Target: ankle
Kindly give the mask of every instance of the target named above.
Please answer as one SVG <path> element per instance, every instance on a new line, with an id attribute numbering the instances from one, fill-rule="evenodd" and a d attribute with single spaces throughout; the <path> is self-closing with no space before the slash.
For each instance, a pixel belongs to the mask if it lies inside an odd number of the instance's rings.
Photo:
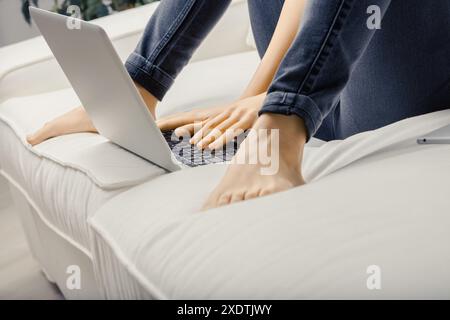
<path id="1" fill-rule="evenodd" d="M 304 146 L 306 142 L 306 128 L 302 119 L 294 115 L 290 116 L 274 114 L 263 114 L 257 121 L 254 128 L 258 130 L 259 129 L 279 130 L 279 146 L 280 158 L 291 164 L 297 163 L 301 160 Z"/>
<path id="2" fill-rule="evenodd" d="M 148 91 L 138 83 L 136 81 L 135 84 L 148 109 L 154 118 L 156 118 L 156 109 L 158 101 L 156 97 L 155 97 Z"/>
<path id="3" fill-rule="evenodd" d="M 255 127 L 259 128 L 268 129 L 278 129 L 280 132 L 280 137 L 282 136 L 287 139 L 289 138 L 289 145 L 294 143 L 300 146 L 304 145 L 306 142 L 306 128 L 303 119 L 297 116 L 293 115 L 290 116 L 277 114 L 263 114 L 258 120 Z"/>

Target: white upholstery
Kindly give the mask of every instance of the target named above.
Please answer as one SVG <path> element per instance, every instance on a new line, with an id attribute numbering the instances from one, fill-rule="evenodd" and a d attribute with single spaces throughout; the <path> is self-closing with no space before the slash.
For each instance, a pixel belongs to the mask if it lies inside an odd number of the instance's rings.
<path id="1" fill-rule="evenodd" d="M 50 50 L 41 36 L 16 44 L 0 48 L 0 102 L 12 97 L 36 94 L 71 87 L 66 78 L 53 56 Z M 235 0 L 228 11 L 206 40 L 193 58 L 193 61 L 205 60 L 211 58 L 245 51 L 254 50 L 245 43 L 249 26 L 247 7 L 245 1 Z M 125 60 L 136 45 L 150 16 L 155 10 L 159 3 L 154 3 L 92 21 L 104 28 L 110 37 L 120 57 Z"/>
<path id="2" fill-rule="evenodd" d="M 101 288 L 107 298 L 234 299 L 322 298 L 326 299 L 407 298 L 450 298 L 448 287 L 450 280 L 450 199 L 447 194 L 450 189 L 450 145 L 420 146 L 415 141 L 417 136 L 450 123 L 450 110 L 406 120 L 378 130 L 357 135 L 346 140 L 326 143 L 322 147 L 306 148 L 304 171 L 309 184 L 286 192 L 205 212 L 198 212 L 202 203 L 224 172 L 224 165 L 197 168 L 162 176 L 119 195 L 104 205 L 90 221 L 94 234 L 95 269 L 100 276 Z M 382 290 L 368 290 L 366 283 L 369 276 L 366 271 L 372 264 L 381 268 Z"/>
<path id="3" fill-rule="evenodd" d="M 89 253 L 89 237 L 86 221 L 87 217 L 93 215 L 100 205 L 122 190 L 149 180 L 164 173 L 162 169 L 120 148 L 98 135 L 89 133 L 69 135 L 51 139 L 33 148 L 29 147 L 25 140 L 26 134 L 32 132 L 57 115 L 64 113 L 78 105 L 78 99 L 71 88 L 57 91 L 10 99 L 0 105 L 0 149 L 3 154 L 0 158 L 0 166 L 4 174 L 24 188 L 30 197 L 36 201 L 48 220 L 54 227 L 79 244 Z M 235 99 L 250 77 L 258 62 L 258 58 L 256 52 L 250 52 L 194 62 L 186 68 L 165 100 L 160 106 L 161 113 L 167 113 L 186 110 L 193 107 L 206 107 Z M 237 79 L 233 76 L 238 70 L 240 75 Z M 208 96 L 203 95 L 208 91 Z"/>

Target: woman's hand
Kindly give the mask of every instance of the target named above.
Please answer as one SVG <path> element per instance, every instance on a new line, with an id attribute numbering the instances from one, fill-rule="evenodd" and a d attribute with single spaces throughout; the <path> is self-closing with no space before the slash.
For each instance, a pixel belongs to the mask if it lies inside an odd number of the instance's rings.
<path id="1" fill-rule="evenodd" d="M 175 114 L 159 120 L 157 124 L 162 131 L 166 131 L 175 129 L 175 134 L 179 136 L 191 136 L 190 142 L 196 145 L 201 149 L 209 148 L 210 149 L 218 149 L 222 147 L 244 131 L 251 128 L 258 118 L 258 113 L 266 96 L 266 93 L 240 100 L 230 105 L 223 106 L 201 110 L 194 110 L 187 112 Z"/>

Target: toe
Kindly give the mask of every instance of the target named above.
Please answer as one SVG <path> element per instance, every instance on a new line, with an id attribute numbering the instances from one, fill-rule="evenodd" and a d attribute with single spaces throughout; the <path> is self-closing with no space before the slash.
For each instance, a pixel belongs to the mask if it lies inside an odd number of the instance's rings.
<path id="1" fill-rule="evenodd" d="M 259 196 L 260 190 L 258 189 L 254 189 L 256 190 L 249 191 L 245 193 L 245 200 L 248 200 L 256 198 Z"/>
<path id="2" fill-rule="evenodd" d="M 233 195 L 231 197 L 230 203 L 234 203 L 242 201 L 245 199 L 245 192 L 243 191 L 241 192 L 237 192 L 233 193 Z"/>
<path id="3" fill-rule="evenodd" d="M 27 136 L 27 141 L 33 146 L 39 144 L 53 136 L 53 128 L 47 123 L 40 129 L 34 133 L 30 135 Z"/>
<path id="4" fill-rule="evenodd" d="M 26 138 L 27 142 L 31 145 L 34 145 L 35 144 L 35 140 L 34 135 L 28 135 Z"/>
<path id="5" fill-rule="evenodd" d="M 232 195 L 230 194 L 225 194 L 223 195 L 219 198 L 219 199 L 217 203 L 217 206 L 224 206 L 230 203 Z"/>
<path id="6" fill-rule="evenodd" d="M 40 143 L 44 140 L 42 133 L 38 132 L 27 136 L 26 138 L 28 143 L 33 146 L 34 146 Z"/>
<path id="7" fill-rule="evenodd" d="M 206 202 L 204 204 L 201 209 L 201 211 L 205 211 L 213 208 L 216 207 L 219 200 L 219 195 L 216 193 L 212 193 L 208 198 Z"/>
<path id="8" fill-rule="evenodd" d="M 259 197 L 263 197 L 274 193 L 275 191 L 271 188 L 265 188 L 261 189 L 259 193 Z"/>

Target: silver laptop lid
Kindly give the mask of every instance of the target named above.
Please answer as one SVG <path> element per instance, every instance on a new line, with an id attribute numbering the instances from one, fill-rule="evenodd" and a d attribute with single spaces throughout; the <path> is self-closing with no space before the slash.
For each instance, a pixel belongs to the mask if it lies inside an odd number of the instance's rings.
<path id="1" fill-rule="evenodd" d="M 173 161 L 172 153 L 119 57 L 106 33 L 100 26 L 76 19 L 75 25 L 72 17 L 68 17 L 32 7 L 29 8 L 32 17 L 92 120 L 99 133 L 124 148 L 170 171 L 180 170 L 180 166 Z"/>

